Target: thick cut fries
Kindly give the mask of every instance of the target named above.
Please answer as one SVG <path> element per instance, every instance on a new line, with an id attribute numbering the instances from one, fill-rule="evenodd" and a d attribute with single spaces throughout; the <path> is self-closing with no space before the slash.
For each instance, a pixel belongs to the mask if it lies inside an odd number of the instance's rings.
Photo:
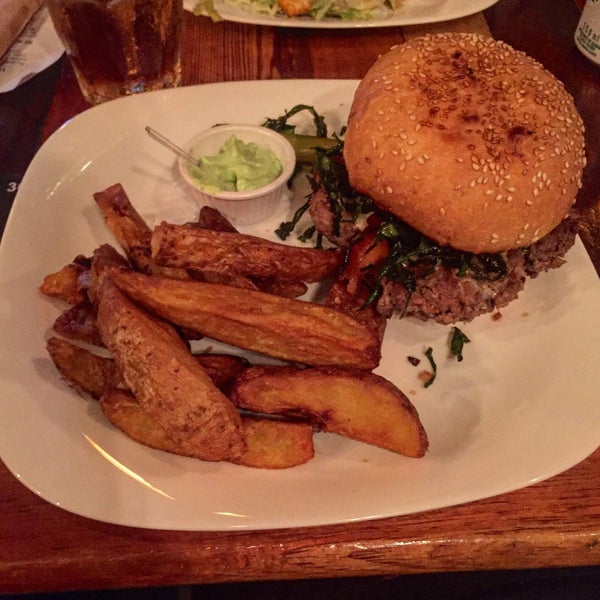
<path id="1" fill-rule="evenodd" d="M 261 418 L 248 417 L 242 419 L 242 432 L 247 448 L 238 456 L 230 461 L 240 465 L 258 468 L 279 469 L 297 466 L 308 461 L 314 456 L 313 431 L 310 425 L 299 423 L 292 423 Z M 136 441 L 150 447 L 180 455 L 196 457 L 200 449 L 190 454 L 188 449 L 169 436 L 168 432 L 149 415 L 130 392 L 117 389 L 109 389 L 100 400 L 100 405 L 105 415 L 117 428 Z"/>
<path id="2" fill-rule="evenodd" d="M 99 346 L 103 345 L 100 335 L 97 328 L 95 313 L 92 305 L 88 302 L 82 302 L 63 311 L 56 319 L 52 327 L 57 334 L 66 338 Z"/>
<path id="3" fill-rule="evenodd" d="M 304 416 L 324 431 L 332 432 L 390 450 L 411 457 L 420 457 L 424 455 L 428 445 L 427 436 L 416 410 L 408 398 L 389 381 L 370 372 L 353 369 L 327 368 L 296 369 L 292 367 L 258 366 L 245 370 L 237 379 L 230 392 L 230 397 L 240 408 L 270 414 Z"/>
<path id="4" fill-rule="evenodd" d="M 164 428 L 172 440 L 179 444 L 186 453 L 208 460 L 229 460 L 243 454 L 245 444 L 241 429 L 241 419 L 235 407 L 217 388 L 170 325 L 151 316 L 131 302 L 112 282 L 110 277 L 104 276 L 97 290 L 98 304 L 97 324 L 103 341 L 112 354 L 128 386 L 147 413 Z"/>
<path id="5" fill-rule="evenodd" d="M 237 233 L 214 231 L 188 225 L 177 225 L 163 222 L 154 229 L 151 246 L 153 258 L 157 264 L 181 268 L 210 269 L 256 277 L 279 277 L 308 282 L 320 281 L 334 274 L 341 264 L 342 256 L 338 251 L 309 248 L 295 247 L 268 241 L 258 237 Z"/>
<path id="6" fill-rule="evenodd" d="M 223 342 L 285 360 L 311 365 L 341 365 L 367 369 L 376 367 L 380 359 L 380 343 L 378 337 L 370 328 L 344 313 L 314 303 L 274 296 L 266 293 L 192 281 L 183 281 L 147 276 L 126 270 L 115 270 L 110 274 L 115 283 L 134 300 L 164 319 L 199 332 Z"/>
<path id="7" fill-rule="evenodd" d="M 56 367 L 62 376 L 74 389 L 87 393 L 96 400 L 100 398 L 106 388 L 126 387 L 126 385 L 117 367 L 112 359 L 92 353 L 88 350 L 57 337 L 51 337 L 47 342 L 47 350 Z"/>
<path id="8" fill-rule="evenodd" d="M 90 394 L 92 398 L 98 399 L 106 388 L 118 387 L 124 389 L 128 388 L 113 359 L 105 356 L 99 355 L 87 349 L 60 338 L 52 337 L 47 342 L 47 350 L 56 367 L 66 381 L 77 390 Z M 244 357 L 222 354 L 213 354 L 207 353 L 194 355 L 194 359 L 202 366 L 217 387 L 224 388 L 250 364 Z"/>
<path id="9" fill-rule="evenodd" d="M 195 279 L 252 289 L 257 289 L 256 285 L 245 276 L 230 271 L 224 271 L 209 267 L 205 269 L 188 269 L 157 265 L 151 255 L 151 247 L 152 231 L 131 203 L 125 191 L 120 184 L 116 184 L 94 194 L 95 201 L 102 213 L 107 225 L 125 252 L 131 264 L 135 270 L 148 274 L 181 279 Z"/>
<path id="10" fill-rule="evenodd" d="M 102 191 L 94 194 L 94 199 L 101 212 L 107 225 L 127 255 L 133 267 L 141 272 L 185 279 L 191 278 L 185 269 L 171 269 L 157 266 L 152 259 L 150 245 L 153 232 L 131 203 L 121 184 L 115 184 Z"/>
<path id="11" fill-rule="evenodd" d="M 199 210 L 198 219 L 196 225 L 205 229 L 234 233 L 238 233 L 238 231 L 232 223 L 223 215 L 218 210 L 208 206 L 204 206 Z"/>
<path id="12" fill-rule="evenodd" d="M 70 304 L 74 305 L 83 302 L 87 299 L 86 293 L 90 259 L 81 256 L 77 256 L 73 262 L 66 265 L 56 272 L 45 276 L 39 291 L 48 296 L 58 298 Z"/>
<path id="13" fill-rule="evenodd" d="M 303 281 L 278 277 L 268 277 L 266 278 L 253 278 L 256 284 L 255 288 L 273 294 L 291 298 L 296 298 L 305 294 L 309 288 Z M 218 210 L 204 205 L 200 210 L 196 226 L 215 231 L 238 233 L 237 229 Z M 206 281 L 214 283 L 228 283 L 225 281 L 211 280 L 205 277 Z"/>
<path id="14" fill-rule="evenodd" d="M 264 292 L 289 298 L 297 298 L 304 295 L 308 290 L 307 285 L 301 281 L 291 280 L 280 278 L 271 277 L 269 278 L 263 278 L 258 280 L 258 286 L 260 290 Z"/>
<path id="15" fill-rule="evenodd" d="M 307 462 L 314 457 L 313 428 L 311 424 L 254 417 L 242 417 L 244 434 L 247 446 L 246 450 L 240 457 L 230 461 L 240 465 L 257 468 L 279 469 L 293 467 Z"/>
<path id="16" fill-rule="evenodd" d="M 250 366 L 249 361 L 244 357 L 225 354 L 219 354 L 205 353 L 203 354 L 195 354 L 194 357 L 204 369 L 217 387 L 224 388 L 229 383 L 246 368 Z"/>
<path id="17" fill-rule="evenodd" d="M 183 445 L 169 435 L 168 430 L 153 419 L 128 389 L 114 361 L 110 358 L 94 354 L 88 350 L 54 336 L 47 341 L 47 348 L 51 358 L 64 379 L 76 390 L 87 393 L 93 398 L 100 401 L 100 405 L 107 418 L 119 429 L 135 440 L 150 447 L 192 457 L 198 456 L 201 449 L 190 449 L 187 445 Z M 313 428 L 310 424 L 260 418 L 248 416 L 242 418 L 242 433 L 247 446 L 241 455 L 231 459 L 234 463 L 246 466 L 271 469 L 292 467 L 306 462 L 314 456 L 314 448 L 312 438 Z M 193 356 L 206 370 L 216 384 L 220 383 L 224 385 L 230 381 L 246 367 L 247 361 L 240 357 L 218 354 L 204 354 Z"/>

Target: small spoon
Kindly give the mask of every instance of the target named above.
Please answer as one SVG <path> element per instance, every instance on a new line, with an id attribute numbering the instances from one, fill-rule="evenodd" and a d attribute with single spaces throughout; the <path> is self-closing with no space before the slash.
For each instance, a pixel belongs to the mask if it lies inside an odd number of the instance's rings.
<path id="1" fill-rule="evenodd" d="M 200 166 L 201 161 L 190 154 L 161 134 L 152 128 L 146 125 L 145 130 L 149 136 L 173 152 L 182 157 L 196 166 Z"/>

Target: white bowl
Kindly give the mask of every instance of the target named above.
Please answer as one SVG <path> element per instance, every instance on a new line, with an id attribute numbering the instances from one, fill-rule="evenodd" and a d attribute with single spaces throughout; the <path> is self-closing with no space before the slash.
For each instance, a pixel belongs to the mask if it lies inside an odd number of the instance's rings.
<path id="1" fill-rule="evenodd" d="M 179 158 L 179 170 L 185 181 L 192 187 L 196 200 L 200 206 L 208 205 L 218 210 L 238 225 L 249 225 L 257 223 L 273 214 L 286 191 L 287 183 L 294 171 L 296 161 L 294 150 L 290 142 L 279 133 L 261 126 L 228 124 L 213 127 L 194 136 L 184 147 L 187 152 L 197 158 L 216 154 L 233 134 L 244 143 L 254 143 L 270 149 L 278 158 L 282 165 L 282 172 L 274 181 L 259 188 L 245 191 L 229 191 L 212 194 L 202 189 L 189 172 L 190 163 L 183 158 Z"/>

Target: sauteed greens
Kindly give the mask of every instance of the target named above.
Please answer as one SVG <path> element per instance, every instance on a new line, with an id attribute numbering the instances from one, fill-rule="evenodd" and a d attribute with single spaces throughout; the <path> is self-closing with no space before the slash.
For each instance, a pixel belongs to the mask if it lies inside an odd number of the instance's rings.
<path id="1" fill-rule="evenodd" d="M 434 271 L 438 264 L 455 270 L 458 277 L 468 276 L 481 280 L 497 280 L 507 275 L 507 267 L 502 254 L 474 254 L 439 245 L 388 212 L 381 209 L 367 196 L 353 189 L 350 184 L 343 157 L 343 139 L 335 135 L 329 137 L 325 119 L 311 106 L 300 104 L 287 111 L 280 117 L 267 120 L 262 124 L 285 135 L 297 150 L 299 163 L 312 166 L 312 173 L 308 176 L 313 190 L 304 204 L 299 207 L 291 220 L 280 225 L 276 232 L 281 239 L 288 238 L 308 209 L 312 196 L 320 189 L 325 190 L 334 218 L 334 235 L 339 235 L 341 224 L 345 222 L 355 223 L 359 217 L 368 217 L 374 244 L 385 240 L 389 249 L 384 259 L 368 266 L 363 274 L 371 289 L 367 305 L 377 300 L 381 292 L 381 283 L 385 279 L 401 283 L 410 295 L 415 289 L 416 279 Z M 304 111 L 310 112 L 315 128 L 315 135 L 297 135 L 295 126 L 289 123 L 289 119 Z M 315 228 L 311 227 L 298 235 L 300 239 L 307 240 L 315 235 Z M 323 240 L 317 233 L 315 245 L 320 246 Z"/>

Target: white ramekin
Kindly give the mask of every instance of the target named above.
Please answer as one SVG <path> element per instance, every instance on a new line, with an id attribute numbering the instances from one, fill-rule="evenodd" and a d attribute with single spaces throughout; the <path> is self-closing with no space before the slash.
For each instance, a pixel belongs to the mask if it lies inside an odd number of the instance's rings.
<path id="1" fill-rule="evenodd" d="M 213 127 L 194 136 L 185 146 L 185 150 L 193 156 L 199 157 L 216 154 L 233 134 L 244 143 L 255 143 L 272 150 L 282 163 L 282 173 L 272 182 L 262 187 L 246 191 L 231 191 L 212 194 L 202 190 L 189 172 L 189 162 L 183 158 L 179 158 L 179 170 L 183 178 L 191 187 L 199 206 L 207 205 L 218 210 L 238 225 L 249 225 L 257 223 L 272 215 L 285 192 L 288 182 L 294 171 L 296 161 L 294 150 L 290 142 L 277 132 L 261 126 L 228 124 Z"/>

